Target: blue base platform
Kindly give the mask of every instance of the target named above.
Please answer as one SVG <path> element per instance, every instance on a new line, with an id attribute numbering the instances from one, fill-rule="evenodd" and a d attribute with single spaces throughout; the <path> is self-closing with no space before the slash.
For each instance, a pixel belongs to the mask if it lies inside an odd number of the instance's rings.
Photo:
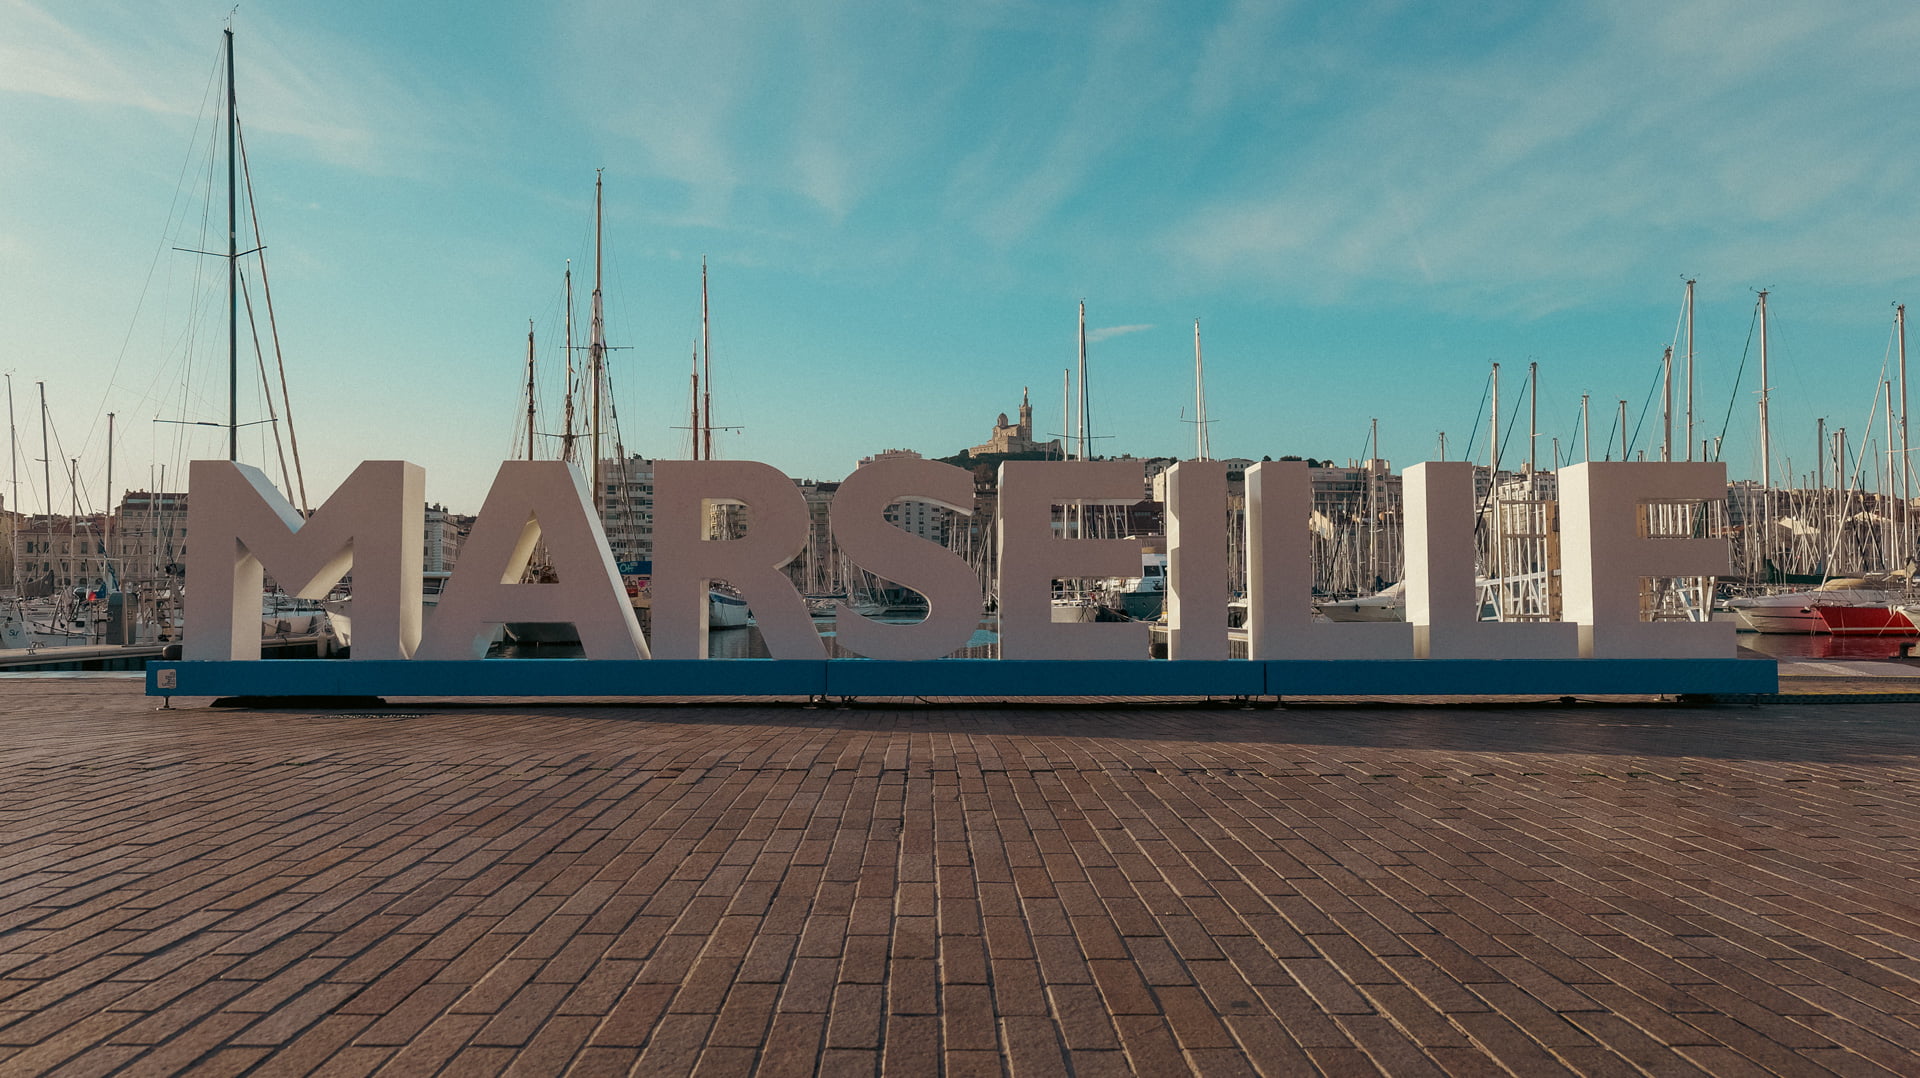
<path id="1" fill-rule="evenodd" d="M 1124 696 L 1147 697 L 1598 695 L 1748 695 L 1778 692 L 1777 663 L 1756 659 L 1534 660 L 1456 660 L 1110 661 L 947 659 L 911 662 L 860 659 L 800 660 L 763 659 L 615 661 L 575 659 L 503 659 L 470 661 L 290 660 L 156 662 L 147 666 L 147 695 L 234 696 L 609 697 L 1033 697 Z"/>

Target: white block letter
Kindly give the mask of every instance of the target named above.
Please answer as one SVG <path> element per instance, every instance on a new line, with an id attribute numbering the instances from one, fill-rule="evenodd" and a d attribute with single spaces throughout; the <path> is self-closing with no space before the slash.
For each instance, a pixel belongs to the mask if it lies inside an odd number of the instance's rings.
<path id="1" fill-rule="evenodd" d="M 1299 460 L 1255 463 L 1246 473 L 1248 530 L 1249 654 L 1255 660 L 1306 659 L 1409 659 L 1413 656 L 1411 628 L 1404 622 L 1354 623 L 1319 623 L 1312 621 L 1311 533 L 1308 526 L 1311 513 L 1311 491 L 1307 465 Z"/>
<path id="2" fill-rule="evenodd" d="M 1542 659 L 1579 657 L 1578 631 L 1566 622 L 1482 622 L 1476 581 L 1474 466 L 1469 462 L 1428 462 L 1409 467 L 1404 473 L 1403 486 L 1406 515 L 1406 595 L 1408 620 L 1413 624 L 1417 657 L 1439 659 Z"/>
<path id="3" fill-rule="evenodd" d="M 797 590 L 781 569 L 804 551 L 808 541 L 809 518 L 804 496 L 789 478 L 768 465 L 749 461 L 658 461 L 655 470 L 653 607 L 654 654 L 660 659 L 708 658 L 708 613 L 710 582 L 723 579 L 738 588 L 748 603 L 772 658 L 823 659 L 826 651 Z M 736 501 L 749 506 L 748 533 L 736 540 L 707 540 L 707 501 Z"/>
<path id="4" fill-rule="evenodd" d="M 185 640 L 182 655 L 189 660 L 259 659 L 262 577 L 269 572 L 284 590 L 301 598 L 320 599 L 351 569 L 354 577 L 354 659 L 403 659 L 411 656 L 419 640 L 424 521 L 424 469 L 402 461 L 364 461 L 314 515 L 304 521 L 257 468 L 228 461 L 200 461 L 190 463 Z"/>
<path id="5" fill-rule="evenodd" d="M 1143 469 L 1138 461 L 1007 461 L 1000 466 L 999 518 L 1001 651 L 1002 659 L 1145 659 L 1148 655 L 1148 626 L 1144 623 L 1052 623 L 1051 584 L 1055 578 L 1133 576 L 1140 568 L 1138 542 L 1116 539 L 1066 539 L 1053 536 L 1052 506 L 1072 502 L 1131 505 L 1143 499 Z"/>
<path id="6" fill-rule="evenodd" d="M 1641 620 L 1640 585 L 1645 578 L 1725 576 L 1731 567 L 1728 541 L 1715 537 L 1650 538 L 1645 527 L 1648 503 L 1718 502 L 1726 497 L 1725 465 L 1720 463 L 1605 462 L 1576 465 L 1561 471 L 1564 616 L 1579 625 L 1581 654 L 1595 658 L 1731 658 L 1738 655 L 1734 627 L 1728 623 Z M 1695 521 L 1704 519 L 1704 503 L 1695 510 Z"/>
<path id="7" fill-rule="evenodd" d="M 915 624 L 883 624 L 851 612 L 844 604 L 839 604 L 836 622 L 839 642 L 856 653 L 878 659 L 939 659 L 966 645 L 979 622 L 982 605 L 978 579 L 963 559 L 886 521 L 883 514 L 889 503 L 906 498 L 926 501 L 963 514 L 971 514 L 974 485 L 971 472 L 935 461 L 906 458 L 879 459 L 852 472 L 835 492 L 830 519 L 834 540 L 846 555 L 865 570 L 923 594 L 929 603 L 925 619 Z"/>
<path id="8" fill-rule="evenodd" d="M 493 625 L 509 622 L 568 623 L 575 625 L 587 659 L 634 659 L 648 658 L 647 648 L 579 467 L 562 461 L 503 461 L 436 609 L 430 633 L 419 651 L 422 658 L 447 660 L 484 658 Z M 521 583 L 536 544 L 543 545 L 557 580 L 549 583 Z"/>
<path id="9" fill-rule="evenodd" d="M 1223 461 L 1189 461 L 1178 463 L 1167 472 L 1167 539 L 1169 554 L 1167 604 L 1170 659 L 1228 659 L 1227 605 L 1228 601 L 1227 467 Z"/>

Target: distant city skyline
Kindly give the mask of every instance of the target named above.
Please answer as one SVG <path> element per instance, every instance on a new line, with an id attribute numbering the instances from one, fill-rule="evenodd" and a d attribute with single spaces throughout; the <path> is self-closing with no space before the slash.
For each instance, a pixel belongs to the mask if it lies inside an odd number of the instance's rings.
<path id="1" fill-rule="evenodd" d="M 700 7 L 597 3 L 534 11 L 492 2 L 445 9 L 243 3 L 235 20 L 239 101 L 309 496 L 317 504 L 361 459 L 407 458 L 426 467 L 429 500 L 474 513 L 499 461 L 524 451 L 522 384 L 530 319 L 547 405 L 562 363 L 561 277 L 572 259 L 579 342 L 585 340 L 595 170 L 606 175 L 607 332 L 624 448 L 653 458 L 687 456 L 689 362 L 700 333 L 700 260 L 710 265 L 716 453 L 830 481 L 887 447 L 941 457 L 981 443 L 1030 389 L 1036 441 L 1062 435 L 1061 373 L 1075 363 L 1076 303 L 1087 302 L 1096 452 L 1191 456 L 1193 319 L 1202 322 L 1214 457 L 1361 458 L 1377 416 L 1381 455 L 1399 467 L 1439 455 L 1487 460 L 1486 371 L 1500 361 L 1510 466 L 1523 458 L 1525 370 L 1540 363 L 1540 456 L 1578 454 L 1580 394 L 1591 393 L 1595 453 L 1619 450 L 1618 401 L 1627 399 L 1633 451 L 1658 455 L 1658 366 L 1677 329 L 1684 279 L 1698 279 L 1696 439 L 1720 436 L 1732 478 L 1759 477 L 1754 290 L 1769 289 L 1775 481 L 1812 472 L 1817 418 L 1884 468 L 1880 377 L 1892 375 L 1892 303 L 1918 300 L 1920 8 L 1894 3 L 1765 10 L 1730 2 L 1523 5 L 1481 12 L 1377 3 L 784 4 L 747 0 Z M 61 5 L 0 0 L 0 368 L 11 373 L 20 498 L 0 473 L 9 509 L 67 511 L 66 463 L 77 458 L 83 510 L 102 510 L 125 488 L 180 487 L 187 459 L 223 455 L 225 420 L 224 266 L 174 248 L 224 248 L 224 144 L 214 127 L 227 3 Z M 46 382 L 54 490 L 44 491 L 36 382 Z M 280 475 L 256 425 L 241 457 Z M 114 493 L 106 492 L 106 413 L 116 414 Z M 252 369 L 241 420 L 265 419 Z"/>

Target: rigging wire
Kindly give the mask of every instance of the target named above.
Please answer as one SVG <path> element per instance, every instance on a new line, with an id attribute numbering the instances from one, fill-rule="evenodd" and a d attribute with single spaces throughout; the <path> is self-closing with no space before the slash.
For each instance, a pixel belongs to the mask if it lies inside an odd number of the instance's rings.
<path id="1" fill-rule="evenodd" d="M 273 307 L 264 243 L 260 233 L 256 200 L 253 193 L 249 158 L 244 132 L 236 111 L 234 118 L 247 203 L 253 234 L 254 252 L 258 257 L 264 304 L 278 372 L 281 409 L 285 413 L 289 443 L 293 459 L 293 476 L 296 483 L 301 517 L 311 516 L 289 393 L 287 388 L 286 369 Z M 273 409 L 273 386 L 265 380 L 264 360 L 262 357 L 263 391 L 270 415 Z M 258 330 L 249 299 L 248 308 L 249 323 L 255 337 L 256 353 L 259 349 Z M 277 421 L 274 425 L 275 448 L 280 451 Z M 283 482 L 286 472 L 284 451 L 282 453 Z M 294 493 L 295 487 L 290 483 L 288 493 Z"/>
<path id="2" fill-rule="evenodd" d="M 1731 415 L 1738 398 L 1739 389 L 1750 352 L 1754 333 L 1758 318 L 1758 308 L 1756 304 L 1750 323 L 1746 344 L 1743 347 L 1741 359 L 1736 371 L 1736 377 L 1730 395 L 1721 433 L 1716 440 L 1713 461 L 1719 462 L 1726 435 L 1730 427 Z"/>
<path id="3" fill-rule="evenodd" d="M 113 365 L 106 380 L 109 393 L 116 385 L 162 256 L 169 248 L 168 237 L 175 219 L 190 168 L 194 161 L 202 124 L 206 119 L 208 104 L 215 94 L 223 62 L 223 49 L 215 48 L 215 61 L 210 68 L 194 130 L 182 160 L 160 238 L 155 247 Z M 103 398 L 80 449 L 84 457 L 109 403 Z M 142 398 L 151 399 L 151 388 Z"/>
<path id="4" fill-rule="evenodd" d="M 1487 378 L 1483 383 L 1483 395 L 1474 413 L 1475 421 L 1462 459 L 1469 462 L 1473 460 L 1474 448 L 1477 442 L 1477 436 L 1486 407 L 1492 384 L 1492 375 L 1490 371 Z"/>
<path id="5" fill-rule="evenodd" d="M 1641 408 L 1635 418 L 1626 455 L 1630 456 L 1632 447 L 1638 445 L 1639 436 L 1652 400 L 1659 390 L 1664 377 L 1664 364 L 1656 367 L 1655 374 Z"/>

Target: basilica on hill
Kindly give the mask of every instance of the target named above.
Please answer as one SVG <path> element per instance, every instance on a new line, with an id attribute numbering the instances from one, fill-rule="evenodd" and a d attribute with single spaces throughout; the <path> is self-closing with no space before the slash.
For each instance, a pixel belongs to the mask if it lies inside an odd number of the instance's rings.
<path id="1" fill-rule="evenodd" d="M 1026 387 L 1024 387 L 1017 423 L 1009 423 L 1007 413 L 1000 413 L 988 442 L 969 448 L 968 455 L 976 457 L 992 454 L 1000 455 L 1042 453 L 1057 457 L 1062 455 L 1062 443 L 1057 439 L 1043 442 L 1034 440 L 1032 409 Z"/>

